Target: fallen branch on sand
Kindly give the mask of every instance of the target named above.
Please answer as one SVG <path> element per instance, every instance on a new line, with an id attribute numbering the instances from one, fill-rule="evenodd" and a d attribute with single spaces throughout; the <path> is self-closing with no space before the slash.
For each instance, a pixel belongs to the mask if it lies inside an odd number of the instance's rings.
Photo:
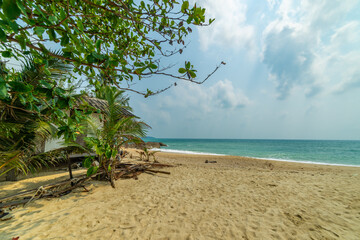
<path id="1" fill-rule="evenodd" d="M 77 188 L 82 187 L 87 191 L 88 191 L 85 187 L 84 183 L 89 180 L 106 175 L 106 173 L 103 169 L 94 174 L 88 177 L 86 174 L 79 176 L 75 178 L 41 186 L 37 188 L 29 190 L 23 191 L 13 195 L 0 198 L 0 208 L 6 208 L 15 206 L 23 204 L 27 204 L 32 201 L 42 198 L 48 198 L 57 197 L 65 195 L 69 193 L 73 190 Z M 148 173 L 152 174 L 156 173 L 167 174 L 171 173 L 166 171 L 154 170 L 153 168 L 173 167 L 171 165 L 156 163 L 135 164 L 125 163 L 119 163 L 116 165 L 115 176 L 115 180 L 122 178 L 131 178 L 138 179 L 138 175 L 142 173 Z"/>

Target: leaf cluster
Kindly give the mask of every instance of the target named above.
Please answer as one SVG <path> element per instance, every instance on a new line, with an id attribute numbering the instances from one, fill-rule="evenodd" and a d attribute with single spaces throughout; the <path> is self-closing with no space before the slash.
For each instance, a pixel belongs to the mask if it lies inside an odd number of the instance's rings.
<path id="1" fill-rule="evenodd" d="M 188 1 L 164 0 L 141 1 L 125 0 L 65 0 L 50 1 L 46 0 L 3 0 L 0 4 L 0 51 L 3 57 L 7 58 L 11 57 L 20 58 L 31 53 L 39 63 L 44 64 L 45 72 L 47 68 L 43 53 L 62 60 L 74 66 L 74 72 L 91 77 L 100 74 L 107 76 L 110 83 L 119 86 L 122 81 L 132 81 L 135 77 L 140 78 L 157 74 L 166 77 L 188 80 L 189 79 L 166 72 L 167 68 L 160 68 L 160 56 L 171 56 L 177 53 L 182 53 L 186 36 L 193 31 L 188 25 L 205 25 L 205 9 L 195 5 L 191 6 Z M 50 41 L 61 50 L 57 53 L 49 51 Z M 190 75 L 195 77 L 194 71 L 190 71 Z M 214 20 L 210 19 L 209 24 Z M 173 50 L 168 49 L 173 46 Z"/>

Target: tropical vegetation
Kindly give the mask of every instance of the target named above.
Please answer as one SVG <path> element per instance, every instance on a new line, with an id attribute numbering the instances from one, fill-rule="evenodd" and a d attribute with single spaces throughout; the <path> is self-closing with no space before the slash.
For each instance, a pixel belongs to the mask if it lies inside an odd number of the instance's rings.
<path id="1" fill-rule="evenodd" d="M 103 132 L 95 131 L 94 136 L 87 139 L 90 145 L 100 156 L 100 166 L 106 170 L 108 178 L 112 181 L 112 172 L 114 168 L 115 158 L 121 145 L 129 141 L 137 141 L 144 133 L 144 124 L 133 117 L 120 116 L 117 108 L 127 107 L 125 99 L 121 98 L 121 90 L 133 91 L 146 97 L 160 93 L 176 85 L 174 81 L 181 80 L 200 84 L 207 80 L 218 68 L 202 80 L 197 80 L 197 71 L 191 63 L 187 61 L 174 70 L 171 63 L 177 54 L 182 54 L 186 46 L 185 38 L 192 32 L 191 25 L 200 26 L 211 24 L 213 19 L 205 20 L 205 9 L 187 1 L 165 0 L 136 1 L 130 0 L 59 0 L 55 1 L 39 0 L 1 0 L 0 5 L 0 51 L 2 58 L 0 69 L 0 130 L 1 138 L 0 171 L 7 166 L 7 170 L 17 168 L 25 172 L 32 168 L 31 159 L 36 153 L 38 138 L 42 142 L 52 135 L 54 125 L 57 137 L 62 137 L 68 146 L 73 145 L 79 135 L 88 131 L 88 124 L 83 124 L 94 110 L 85 106 L 77 106 L 77 100 L 81 94 L 65 87 L 73 85 L 75 77 L 85 76 L 97 96 L 106 100 L 108 104 L 108 110 L 104 112 Z M 161 89 L 136 90 L 131 82 L 152 76 L 173 81 Z M 18 72 L 4 64 L 5 60 L 25 62 L 25 68 Z M 96 172 L 96 167 L 88 160 L 89 174 Z"/>
<path id="2" fill-rule="evenodd" d="M 47 156 L 39 156 L 39 153 L 43 152 L 43 143 L 56 134 L 57 130 L 48 112 L 48 105 L 53 104 L 47 101 L 47 94 L 53 94 L 55 100 L 61 100 L 57 94 L 50 91 L 48 83 L 56 79 L 60 84 L 61 80 L 60 76 L 64 77 L 70 68 L 57 59 L 48 60 L 48 68 L 50 75 L 44 73 L 42 66 L 34 61 L 33 57 L 26 57 L 20 72 L 8 72 L 2 66 L 2 78 L 7 80 L 8 84 L 7 94 L 5 98 L 0 99 L 0 175 L 15 169 L 21 170 L 23 174 L 54 162 L 54 158 Z"/>
<path id="3" fill-rule="evenodd" d="M 125 143 L 134 142 L 142 142 L 141 137 L 145 137 L 148 125 L 141 121 L 137 120 L 135 116 L 124 116 L 122 112 L 124 108 L 131 109 L 128 105 L 128 98 L 123 96 L 123 91 L 118 90 L 116 87 L 104 86 L 97 90 L 97 96 L 107 101 L 107 108 L 102 114 L 102 126 L 101 128 L 89 118 L 89 126 L 87 133 L 89 137 L 85 138 L 90 147 L 95 151 L 98 156 L 99 166 L 94 165 L 90 159 L 86 160 L 84 165 L 88 167 L 88 175 L 95 173 L 99 167 L 105 170 L 108 179 L 113 187 L 115 187 L 114 182 L 114 173 L 116 165 L 116 162 L 120 160 L 119 155 L 120 149 Z"/>

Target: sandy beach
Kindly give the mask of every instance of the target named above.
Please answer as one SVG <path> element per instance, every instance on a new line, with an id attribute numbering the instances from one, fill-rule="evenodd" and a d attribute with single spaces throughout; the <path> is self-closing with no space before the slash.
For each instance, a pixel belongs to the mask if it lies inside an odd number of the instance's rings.
<path id="1" fill-rule="evenodd" d="M 356 240 L 360 239 L 360 168 L 318 165 L 270 161 L 228 156 L 216 156 L 158 153 L 158 160 L 162 163 L 174 164 L 175 167 L 165 169 L 170 175 L 159 174 L 155 175 L 141 174 L 138 180 L 130 179 L 116 181 L 116 189 L 112 189 L 108 182 L 91 181 L 88 185 L 89 192 L 78 189 L 68 195 L 54 199 L 44 199 L 33 202 L 24 207 L 18 207 L 11 211 L 13 218 L 7 221 L 0 221 L 0 240 L 11 239 L 18 236 L 20 240 L 31 239 L 209 239 L 337 239 Z M 0 182 L 0 196 L 4 196 L 20 190 L 32 188 L 67 177 L 67 172 L 45 172 L 36 177 L 29 178 L 16 182 Z M 206 159 L 217 163 L 205 163 Z"/>

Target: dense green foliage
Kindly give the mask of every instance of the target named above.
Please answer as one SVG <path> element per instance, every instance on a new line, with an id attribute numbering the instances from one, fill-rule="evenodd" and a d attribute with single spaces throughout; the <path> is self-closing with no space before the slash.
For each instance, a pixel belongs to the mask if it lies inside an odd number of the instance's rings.
<path id="1" fill-rule="evenodd" d="M 71 85 L 72 81 L 68 71 L 60 70 L 71 66 L 73 73 L 86 76 L 93 89 L 99 90 L 99 86 L 103 86 L 106 91 L 97 94 L 109 102 L 109 112 L 105 113 L 104 132 L 91 140 L 93 146 L 104 158 L 104 167 L 111 168 L 118 147 L 125 142 L 142 136 L 142 123 L 126 118 L 120 118 L 112 110 L 124 104 L 119 104 L 119 89 L 128 90 L 142 94 L 146 97 L 164 91 L 177 83 L 171 84 L 167 87 L 153 92 L 149 89 L 143 92 L 132 89 L 130 82 L 155 75 L 164 78 L 185 80 L 200 84 L 204 82 L 218 67 L 203 81 L 197 81 L 195 68 L 188 60 L 176 72 L 162 65 L 162 59 L 183 53 L 186 36 L 192 32 L 191 25 L 202 25 L 211 24 L 212 20 L 205 22 L 205 9 L 195 5 L 191 6 L 188 1 L 164 0 L 135 1 L 127 0 L 0 0 L 0 52 L 2 57 L 0 63 L 0 84 L 1 122 L 0 130 L 6 138 L 16 140 L 26 132 L 33 132 L 44 122 L 55 124 L 58 128 L 57 136 L 64 137 L 66 144 L 72 144 L 79 134 L 84 133 L 84 127 L 82 123 L 92 111 L 75 105 L 76 97 L 71 90 L 64 88 L 65 80 Z M 2 61 L 9 59 L 23 60 L 30 57 L 33 68 L 25 74 L 6 68 Z M 33 122 L 21 122 L 17 116 L 25 116 Z M 9 164 L 8 160 L 13 158 L 8 156 L 3 164 Z"/>
<path id="2" fill-rule="evenodd" d="M 54 161 L 54 159 L 37 155 L 41 150 L 46 139 L 52 138 L 57 130 L 55 126 L 51 124 L 51 118 L 49 114 L 45 114 L 49 111 L 48 105 L 53 103 L 47 101 L 47 95 L 54 96 L 54 100 L 64 101 L 59 94 L 53 93 L 48 85 L 52 83 L 53 79 L 58 78 L 60 73 L 65 73 L 69 68 L 57 59 L 50 60 L 48 68 L 50 72 L 49 76 L 43 72 L 43 68 L 39 64 L 35 63 L 33 58 L 27 58 L 20 72 L 12 73 L 3 73 L 2 77 L 8 81 L 8 91 L 6 96 L 0 100 L 0 175 L 12 169 L 17 169 L 25 173 L 45 165 L 45 166 Z"/>
<path id="3" fill-rule="evenodd" d="M 144 1 L 122 0 L 58 0 L 54 1 L 42 0 L 3 0 L 1 5 L 2 11 L 0 15 L 0 29 L 1 53 L 4 58 L 11 57 L 20 58 L 29 53 L 33 54 L 39 63 L 43 64 L 46 72 L 47 62 L 42 53 L 62 60 L 74 66 L 74 72 L 91 77 L 100 74 L 106 77 L 108 83 L 114 84 L 119 87 L 122 81 L 132 81 L 135 77 L 140 79 L 145 76 L 156 75 L 192 81 L 197 76 L 193 67 L 188 61 L 183 67 L 179 68 L 180 75 L 174 75 L 170 73 L 168 68 L 161 68 L 160 63 L 161 58 L 183 52 L 184 39 L 192 30 L 189 26 L 190 24 L 201 25 L 205 23 L 205 9 L 197 6 L 190 6 L 189 1 L 161 0 Z M 60 48 L 61 54 L 51 52 L 50 48 Z M 0 92 L 4 92 L 4 84 L 0 85 Z M 148 90 L 144 95 L 148 96 L 154 93 Z"/>

